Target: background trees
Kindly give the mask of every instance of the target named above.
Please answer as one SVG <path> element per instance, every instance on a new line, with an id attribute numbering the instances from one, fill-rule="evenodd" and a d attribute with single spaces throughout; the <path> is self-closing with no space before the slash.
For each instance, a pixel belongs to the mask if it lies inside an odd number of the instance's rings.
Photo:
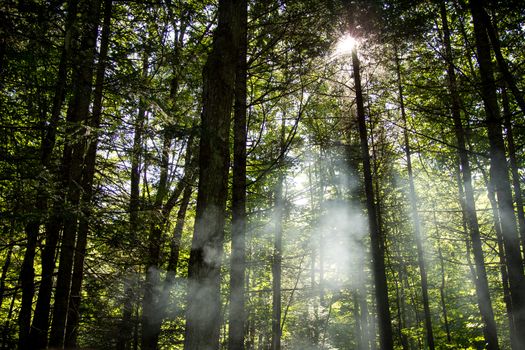
<path id="1" fill-rule="evenodd" d="M 191 1 L 125 2 L 76 0 L 52 1 L 8 1 L 0 7 L 0 230 L 0 340 L 2 348 L 84 347 L 130 349 L 180 348 L 283 349 L 471 348 L 522 349 L 524 236 L 522 198 L 523 138 L 523 6 L 518 2 L 451 2 L 229 1 Z M 357 52 L 345 56 L 337 49 L 339 38 L 350 33 L 358 40 Z M 212 278 L 209 296 L 196 300 L 204 289 L 195 282 Z M 206 324 L 200 316 L 213 314 Z"/>

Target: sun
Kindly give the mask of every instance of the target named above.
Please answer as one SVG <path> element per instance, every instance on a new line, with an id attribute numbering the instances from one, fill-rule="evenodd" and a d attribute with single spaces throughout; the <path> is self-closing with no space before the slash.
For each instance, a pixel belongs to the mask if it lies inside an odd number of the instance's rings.
<path id="1" fill-rule="evenodd" d="M 345 34 L 344 36 L 340 37 L 336 44 L 334 55 L 334 56 L 338 56 L 350 54 L 357 44 L 357 40 L 349 34 Z"/>

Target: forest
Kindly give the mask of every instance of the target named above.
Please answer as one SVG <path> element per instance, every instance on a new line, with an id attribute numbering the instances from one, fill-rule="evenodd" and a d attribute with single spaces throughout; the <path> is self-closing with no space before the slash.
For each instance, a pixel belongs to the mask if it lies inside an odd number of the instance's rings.
<path id="1" fill-rule="evenodd" d="M 523 203 L 525 176 L 525 6 L 522 0 L 1 0 L 0 15 L 0 349 L 227 350 L 381 350 L 452 349 L 525 350 L 525 217 Z"/>

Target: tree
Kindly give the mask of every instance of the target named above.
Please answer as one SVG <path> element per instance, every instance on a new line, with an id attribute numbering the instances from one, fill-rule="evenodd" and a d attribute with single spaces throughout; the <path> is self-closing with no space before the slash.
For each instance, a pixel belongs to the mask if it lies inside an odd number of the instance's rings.
<path id="1" fill-rule="evenodd" d="M 199 179 L 196 214 L 196 220 L 189 265 L 189 285 L 186 326 L 184 349 L 217 349 L 219 344 L 220 308 L 220 269 L 223 246 L 225 211 L 229 162 L 229 147 L 230 117 L 234 93 L 235 74 L 239 55 L 239 47 L 241 35 L 241 11 L 247 2 L 239 1 L 220 1 L 218 9 L 218 24 L 214 36 L 212 50 L 208 57 L 203 74 L 204 83 L 203 90 L 203 106 L 199 152 Z"/>

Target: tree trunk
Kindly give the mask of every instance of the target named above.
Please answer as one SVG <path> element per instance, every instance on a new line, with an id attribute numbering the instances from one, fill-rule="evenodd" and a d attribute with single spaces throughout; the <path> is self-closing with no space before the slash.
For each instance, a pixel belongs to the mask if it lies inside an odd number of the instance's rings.
<path id="1" fill-rule="evenodd" d="M 501 49 L 501 46 L 496 27 L 492 22 L 490 17 L 484 8 L 480 4 L 479 9 L 479 13 L 481 16 L 481 20 L 486 30 L 492 46 L 499 69 L 506 83 L 514 96 L 516 101 L 522 112 L 525 114 L 525 100 L 522 93 L 517 86 L 514 76 L 510 71 L 507 62 L 503 56 Z"/>
<path id="2" fill-rule="evenodd" d="M 490 180 L 496 195 L 505 252 L 506 263 L 508 272 L 510 296 L 512 300 L 512 311 L 516 330 L 525 329 L 525 280 L 516 223 L 513 205 L 512 194 L 508 174 L 508 168 L 505 153 L 505 148 L 502 133 L 502 119 L 500 113 L 488 39 L 485 26 L 482 19 L 483 9 L 481 0 L 470 0 L 470 7 L 473 20 L 479 69 L 481 80 L 481 93 L 485 107 L 486 119 L 486 124 L 490 146 Z M 525 347 L 525 332 L 518 332 L 516 340 L 521 347 Z"/>
<path id="3" fill-rule="evenodd" d="M 517 332 L 515 325 L 514 317 L 512 311 L 512 302 L 509 287 L 509 280 L 506 264 L 505 250 L 504 247 L 499 215 L 494 191 L 488 178 L 484 173 L 485 182 L 488 193 L 488 197 L 491 205 L 492 213 L 495 222 L 494 227 L 497 237 L 499 263 L 500 267 L 500 272 L 502 280 L 503 294 L 503 299 L 505 303 L 507 314 L 507 318 L 509 326 L 509 334 L 511 342 L 511 348 L 514 350 L 521 349 L 517 343 Z"/>
<path id="4" fill-rule="evenodd" d="M 443 27 L 445 49 L 446 53 L 448 82 L 451 101 L 451 112 L 454 124 L 461 175 L 462 182 L 458 185 L 460 191 L 464 190 L 464 197 L 460 194 L 460 198 L 469 230 L 476 269 L 475 283 L 478 306 L 483 320 L 484 328 L 484 336 L 487 343 L 487 349 L 499 350 L 496 325 L 491 300 L 485 265 L 484 254 L 482 248 L 482 244 L 476 210 L 469 159 L 466 147 L 465 134 L 461 119 L 461 109 L 453 60 L 449 29 L 445 3 L 442 1 L 440 10 Z"/>
<path id="5" fill-rule="evenodd" d="M 151 224 L 148 239 L 148 254 L 146 258 L 146 272 L 145 287 L 142 309 L 142 349 L 152 350 L 157 349 L 159 333 L 162 320 L 161 312 L 158 308 L 159 298 L 158 288 L 160 284 L 160 273 L 159 269 L 163 230 L 169 214 L 162 204 L 168 191 L 168 177 L 169 157 L 171 146 L 171 138 L 165 130 L 163 139 L 163 143 L 160 168 L 161 167 L 159 183 L 155 200 L 153 217 L 151 219 Z"/>
<path id="6" fill-rule="evenodd" d="M 246 321 L 245 300 L 246 245 L 245 241 L 246 231 L 246 158 L 247 126 L 246 118 L 247 110 L 246 102 L 247 98 L 247 88 L 246 84 L 247 76 L 247 7 L 243 6 L 240 14 L 241 18 L 239 55 L 236 76 L 235 87 L 234 110 L 233 178 L 232 187 L 232 246 L 230 276 L 230 304 L 228 350 L 244 350 L 245 325 Z"/>
<path id="7" fill-rule="evenodd" d="M 11 259 L 13 250 L 14 242 L 10 242 L 8 250 L 2 268 L 2 273 L 0 279 L 0 308 L 3 303 L 5 290 L 5 282 L 7 277 L 7 273 L 9 269 L 11 263 Z"/>
<path id="8" fill-rule="evenodd" d="M 42 270 L 41 281 L 32 326 L 30 327 L 30 311 L 32 306 L 33 292 L 29 292 L 33 287 L 23 289 L 27 295 L 22 297 L 22 307 L 20 314 L 25 316 L 19 317 L 19 323 L 24 323 L 24 327 L 20 324 L 19 349 L 26 349 L 43 348 L 47 343 L 47 332 L 49 324 L 49 306 L 51 294 L 52 274 L 54 267 L 54 253 L 56 246 L 54 239 L 58 234 L 58 228 L 55 224 L 52 230 L 46 229 L 46 242 L 42 255 Z M 51 112 L 51 116 L 42 141 L 40 158 L 43 172 L 48 168 L 55 143 L 57 128 L 64 99 L 67 85 L 67 77 L 73 37 L 76 37 L 75 20 L 78 2 L 73 0 L 68 2 L 64 42 L 59 63 L 57 79 Z M 28 240 L 28 253 L 33 257 L 25 257 L 22 272 L 22 283 L 27 285 L 31 278 L 28 274 L 34 274 L 31 264 L 34 259 L 37 237 L 41 223 L 41 218 L 36 215 L 26 227 L 29 236 L 33 237 Z M 44 190 L 39 190 L 35 206 L 35 212 L 41 215 L 47 210 L 48 200 Z M 38 187 L 43 188 L 44 184 L 42 180 Z"/>
<path id="9" fill-rule="evenodd" d="M 418 210 L 417 196 L 415 191 L 414 178 L 412 168 L 410 144 L 407 129 L 407 124 L 401 76 L 400 60 L 398 56 L 396 46 L 396 66 L 400 108 L 404 128 L 403 133 L 406 159 L 407 163 L 407 169 L 409 184 L 409 196 L 413 221 L 418 261 L 420 276 L 426 333 L 427 344 L 430 350 L 434 350 L 435 348 L 428 294 L 428 282 L 423 250 L 423 246 L 421 234 L 421 225 Z"/>
<path id="10" fill-rule="evenodd" d="M 131 155 L 130 191 L 129 214 L 129 220 L 130 242 L 134 245 L 138 240 L 137 234 L 141 225 L 140 226 L 139 214 L 141 206 L 140 203 L 140 173 L 142 153 L 142 139 L 147 108 L 142 97 L 139 101 L 139 106 L 136 118 L 134 122 L 134 134 Z M 117 350 L 128 350 L 131 346 L 133 327 L 133 288 L 127 279 L 124 283 L 124 298 L 122 314 L 122 319 L 119 326 L 117 345 Z M 146 82 L 148 76 L 149 62 L 148 55 L 144 54 L 142 61 L 141 79 Z"/>
<path id="11" fill-rule="evenodd" d="M 525 215 L 523 205 L 523 199 L 521 189 L 521 182 L 516 154 L 516 147 L 514 139 L 513 129 L 511 119 L 511 111 L 506 88 L 503 88 L 502 93 L 502 98 L 504 114 L 504 123 L 506 131 L 506 137 L 508 149 L 512 178 L 518 223 L 519 233 L 524 256 L 525 256 Z"/>
<path id="12" fill-rule="evenodd" d="M 66 173 L 69 174 L 69 178 L 67 198 L 67 204 L 71 211 L 64 218 L 64 224 L 54 304 L 52 325 L 49 344 L 53 347 L 62 347 L 64 343 L 65 330 L 71 284 L 75 244 L 79 214 L 79 205 L 81 194 L 81 189 L 78 185 L 82 183 L 83 157 L 85 150 L 85 140 L 76 140 L 78 133 L 85 136 L 86 126 L 82 126 L 88 119 L 91 96 L 93 73 L 93 64 L 96 48 L 96 41 L 98 34 L 98 27 L 100 11 L 100 1 L 88 1 L 83 13 L 85 17 L 84 28 L 85 35 L 82 40 L 78 57 L 79 61 L 78 71 L 75 75 L 77 82 L 68 114 L 68 142 L 72 143 L 72 147 L 70 167 Z"/>
<path id="13" fill-rule="evenodd" d="M 239 46 L 241 34 L 241 9 L 247 5 L 245 0 L 220 0 L 218 10 L 218 23 L 213 39 L 212 49 L 209 55 L 204 69 L 203 100 L 199 162 L 199 179 L 195 227 L 190 256 L 188 276 L 189 278 L 188 303 L 186 311 L 186 324 L 184 349 L 214 350 L 218 348 L 221 313 L 220 290 L 220 272 L 223 247 L 226 201 L 228 189 L 230 118 L 234 93 L 235 74 L 239 55 Z"/>
<path id="14" fill-rule="evenodd" d="M 67 348 L 75 348 L 77 339 L 80 314 L 79 310 L 81 299 L 81 288 L 83 279 L 84 263 L 91 212 L 93 188 L 93 182 L 95 173 L 96 157 L 98 145 L 98 131 L 100 128 L 102 109 L 103 92 L 106 61 L 109 45 L 110 26 L 112 11 L 112 0 L 104 0 L 104 18 L 101 37 L 99 59 L 97 67 L 95 84 L 93 110 L 91 119 L 88 123 L 91 133 L 87 140 L 87 152 L 82 177 L 82 189 L 83 191 L 81 213 L 77 240 L 75 248 L 72 280 L 66 328 L 66 339 L 65 344 Z"/>
<path id="15" fill-rule="evenodd" d="M 360 65 L 355 46 L 352 52 L 352 61 L 355 83 L 358 125 L 360 138 L 361 154 L 363 163 L 364 181 L 369 226 L 371 242 L 371 247 L 373 262 L 373 271 L 374 277 L 379 331 L 380 335 L 380 345 L 382 350 L 393 350 L 393 343 L 391 319 L 388 297 L 388 289 L 386 275 L 384 256 L 384 238 L 378 225 L 376 209 L 374 201 L 375 196 L 373 187 L 368 142 L 364 104 L 360 76 Z"/>
<path id="16" fill-rule="evenodd" d="M 281 306 L 282 302 L 281 289 L 282 267 L 282 246 L 284 206 L 283 195 L 284 171 L 282 161 L 280 161 L 281 164 L 279 177 L 278 177 L 274 193 L 275 206 L 274 213 L 275 226 L 274 247 L 272 261 L 272 337 L 271 350 L 281 350 Z M 285 120 L 283 115 L 281 130 L 280 151 L 281 160 L 285 150 Z"/>

